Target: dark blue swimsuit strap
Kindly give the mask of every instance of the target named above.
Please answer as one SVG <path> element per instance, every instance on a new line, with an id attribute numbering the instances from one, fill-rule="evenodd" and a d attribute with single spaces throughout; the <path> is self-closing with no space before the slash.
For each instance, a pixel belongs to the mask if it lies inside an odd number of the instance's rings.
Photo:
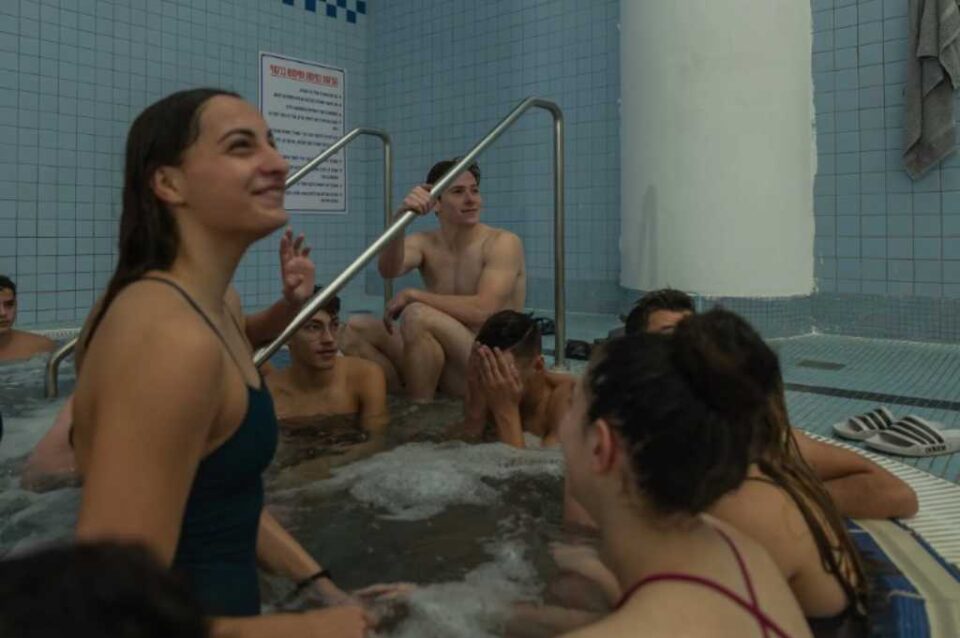
<path id="1" fill-rule="evenodd" d="M 241 372 L 242 377 L 243 367 L 238 359 L 234 354 L 223 334 L 200 306 L 184 288 L 174 281 L 169 279 L 153 276 L 145 276 L 140 279 L 159 282 L 167 284 L 179 293 L 183 298 L 196 312 L 211 329 L 222 343 L 228 354 Z M 241 335 L 243 335 L 243 331 L 234 315 L 228 308 L 227 313 L 233 321 Z"/>

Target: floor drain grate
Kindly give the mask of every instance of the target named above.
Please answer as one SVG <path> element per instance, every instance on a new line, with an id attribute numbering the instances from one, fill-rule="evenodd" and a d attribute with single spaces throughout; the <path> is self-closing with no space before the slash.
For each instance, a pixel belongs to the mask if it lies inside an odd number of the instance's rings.
<path id="1" fill-rule="evenodd" d="M 797 362 L 797 367 L 801 367 L 824 370 L 839 370 L 845 368 L 847 364 L 826 361 L 807 359 Z"/>

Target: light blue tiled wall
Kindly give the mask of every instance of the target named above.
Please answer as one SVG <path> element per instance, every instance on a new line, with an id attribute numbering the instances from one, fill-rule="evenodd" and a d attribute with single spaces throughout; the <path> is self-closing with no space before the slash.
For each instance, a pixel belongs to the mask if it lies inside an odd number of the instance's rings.
<path id="1" fill-rule="evenodd" d="M 130 122 L 141 109 L 170 91 L 209 84 L 235 90 L 256 104 L 259 50 L 270 51 L 345 68 L 348 105 L 345 125 L 348 129 L 367 120 L 367 44 L 369 16 L 361 14 L 348 23 L 346 10 L 357 10 L 358 0 L 331 0 L 332 17 L 324 0 L 204 0 L 0 0 L 0 271 L 18 280 L 22 325 L 74 325 L 81 320 L 110 275 L 114 263 L 124 141 Z M 308 233 L 322 280 L 331 277 L 361 249 L 364 239 L 363 215 L 370 206 L 365 178 L 371 152 L 362 146 L 348 155 L 348 214 L 344 216 L 296 216 L 294 226 Z M 237 282 L 248 304 L 264 304 L 279 295 L 275 236 L 257 245 L 239 268 Z"/>
<path id="2" fill-rule="evenodd" d="M 960 298 L 960 156 L 954 155 L 916 182 L 904 172 L 902 159 L 903 93 L 908 42 L 907 0 L 812 0 L 815 33 L 813 59 L 818 140 L 818 172 L 815 188 L 816 237 L 816 277 L 819 291 L 825 293 Z"/>
<path id="3" fill-rule="evenodd" d="M 397 161 L 395 197 L 399 198 L 410 185 L 421 182 L 434 161 L 465 153 L 524 97 L 535 95 L 558 102 L 566 117 L 567 273 L 568 306 L 571 310 L 616 311 L 619 300 L 619 114 L 619 73 L 618 0 L 553 0 L 549 2 L 476 2 L 472 0 L 405 0 L 401 2 L 377 2 L 371 11 L 369 36 L 370 124 L 388 129 L 394 137 Z M 530 279 L 528 306 L 552 308 L 553 247 L 552 141 L 549 115 L 533 110 L 480 159 L 486 222 L 517 232 L 524 241 Z M 371 240 L 382 227 L 382 216 L 375 204 L 368 215 L 367 235 Z M 379 291 L 379 277 L 369 272 L 368 291 Z M 415 230 L 434 226 L 433 217 L 416 223 Z"/>

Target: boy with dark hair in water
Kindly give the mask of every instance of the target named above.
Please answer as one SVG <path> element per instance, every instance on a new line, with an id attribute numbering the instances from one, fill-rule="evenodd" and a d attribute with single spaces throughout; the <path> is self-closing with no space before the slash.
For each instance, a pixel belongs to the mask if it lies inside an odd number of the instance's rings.
<path id="1" fill-rule="evenodd" d="M 385 426 L 389 417 L 386 404 L 386 383 L 381 369 L 374 363 L 355 357 L 341 356 L 336 345 L 340 327 L 340 298 L 335 296 L 293 335 L 289 343 L 291 362 L 289 367 L 274 371 L 266 378 L 273 397 L 277 414 L 287 427 L 291 426 L 290 420 L 341 415 L 357 415 L 359 423 L 366 430 L 379 431 Z"/>
<path id="2" fill-rule="evenodd" d="M 637 301 L 626 320 L 625 334 L 637 334 L 642 332 L 661 333 L 671 333 L 675 325 L 682 319 L 695 313 L 694 300 L 684 292 L 670 288 L 665 288 L 647 293 Z"/>
<path id="3" fill-rule="evenodd" d="M 464 404 L 466 429 L 470 434 L 480 435 L 491 420 L 500 441 L 516 447 L 524 447 L 523 431 L 529 432 L 541 438 L 544 445 L 556 444 L 556 430 L 559 420 L 568 404 L 575 380 L 569 375 L 547 372 L 541 349 L 541 335 L 539 327 L 531 316 L 510 310 L 503 310 L 491 316 L 483 325 L 477 335 L 467 368 L 467 394 Z"/>
<path id="4" fill-rule="evenodd" d="M 28 332 L 13 329 L 17 316 L 17 286 L 8 276 L 0 275 L 0 361 L 6 361 L 30 358 L 38 354 L 54 351 L 56 343 L 46 337 Z"/>

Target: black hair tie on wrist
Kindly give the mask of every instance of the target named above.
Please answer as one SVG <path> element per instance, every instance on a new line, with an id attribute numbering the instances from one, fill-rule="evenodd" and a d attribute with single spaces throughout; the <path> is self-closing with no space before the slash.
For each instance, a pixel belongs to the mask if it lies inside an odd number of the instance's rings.
<path id="1" fill-rule="evenodd" d="M 332 581 L 332 575 L 327 569 L 323 568 L 319 570 L 319 571 L 296 583 L 296 587 L 294 591 L 294 595 L 298 595 L 315 582 L 323 578 L 326 578 Z"/>

